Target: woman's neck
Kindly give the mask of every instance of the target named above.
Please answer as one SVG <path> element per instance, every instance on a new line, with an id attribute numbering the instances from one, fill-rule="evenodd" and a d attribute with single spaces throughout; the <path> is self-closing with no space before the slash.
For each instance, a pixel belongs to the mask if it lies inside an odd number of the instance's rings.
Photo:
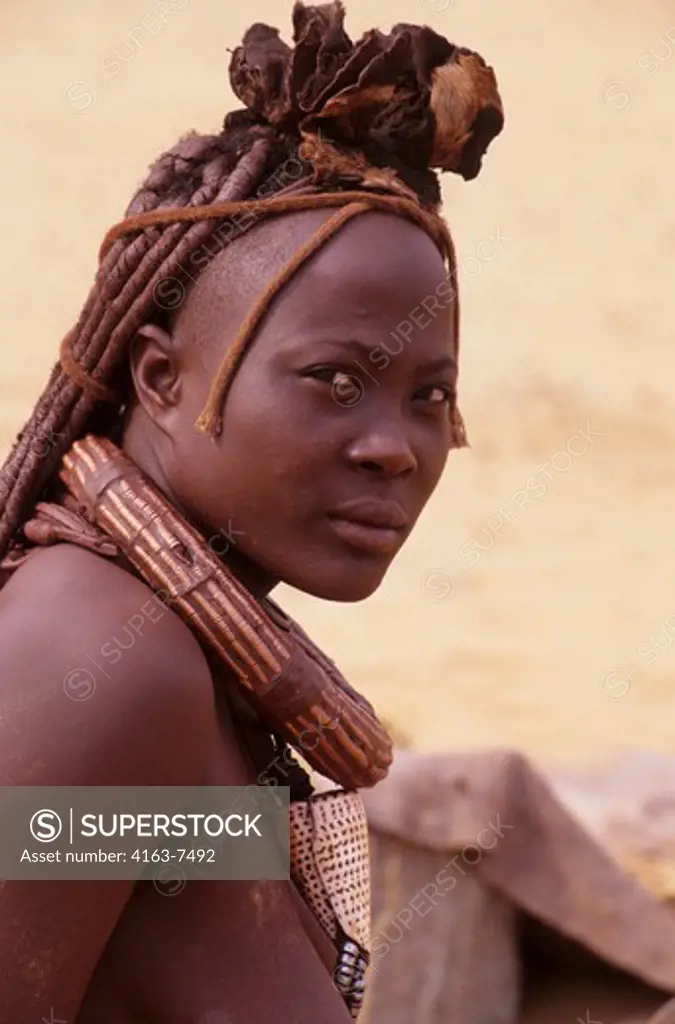
<path id="1" fill-rule="evenodd" d="M 217 527 L 204 522 L 181 502 L 175 493 L 157 448 L 132 412 L 125 425 L 121 447 L 125 453 L 160 491 L 186 521 L 203 536 L 204 541 L 254 597 L 262 601 L 280 581 L 250 559 L 237 547 L 233 531 L 229 528 Z"/>

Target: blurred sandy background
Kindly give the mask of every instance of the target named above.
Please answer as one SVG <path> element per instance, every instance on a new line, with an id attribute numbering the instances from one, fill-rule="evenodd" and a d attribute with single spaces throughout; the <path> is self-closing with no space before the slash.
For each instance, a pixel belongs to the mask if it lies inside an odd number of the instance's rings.
<path id="1" fill-rule="evenodd" d="M 366 604 L 340 607 L 291 593 L 277 595 L 338 661 L 349 677 L 422 749 L 512 744 L 548 761 L 597 761 L 628 745 L 671 751 L 675 737 L 674 456 L 673 260 L 675 256 L 674 163 L 675 13 L 666 0 L 570 0 L 563 5 L 532 0 L 351 0 L 346 27 L 354 37 L 375 24 L 387 31 L 395 21 L 426 22 L 453 40 L 479 50 L 496 68 L 507 114 L 507 128 L 491 148 L 478 181 L 445 183 L 446 210 L 463 265 L 462 406 L 474 447 L 451 458 L 444 481 L 380 592 Z M 103 231 L 118 219 L 151 160 L 187 129 L 215 130 L 233 102 L 226 80 L 227 54 L 253 20 L 267 21 L 289 32 L 291 2 L 267 0 L 246 4 L 208 0 L 72 0 L 65 6 L 38 0 L 4 0 L 0 14 L 0 81 L 2 86 L 4 243 L 0 252 L 2 346 L 0 444 L 4 452 L 27 415 L 89 288 Z M 529 478 L 530 504 L 516 500 Z"/>

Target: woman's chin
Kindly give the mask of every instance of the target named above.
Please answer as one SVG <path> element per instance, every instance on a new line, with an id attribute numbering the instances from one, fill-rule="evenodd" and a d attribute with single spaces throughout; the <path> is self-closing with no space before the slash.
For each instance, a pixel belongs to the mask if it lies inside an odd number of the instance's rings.
<path id="1" fill-rule="evenodd" d="M 330 572 L 325 569 L 316 573 L 294 573 L 293 577 L 284 580 L 288 585 L 309 595 L 324 600 L 345 603 L 354 603 L 362 601 L 372 596 L 381 584 L 388 567 L 379 565 L 368 567 L 363 565 L 348 572 Z"/>

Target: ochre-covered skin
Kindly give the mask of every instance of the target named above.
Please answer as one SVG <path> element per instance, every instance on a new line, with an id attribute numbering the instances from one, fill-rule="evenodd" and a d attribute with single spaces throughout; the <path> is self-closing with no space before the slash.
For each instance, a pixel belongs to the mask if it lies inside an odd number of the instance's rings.
<path id="1" fill-rule="evenodd" d="M 304 263 L 271 302 L 227 389 L 218 432 L 196 430 L 225 356 L 261 294 L 335 211 L 310 209 L 262 221 L 210 255 L 178 308 L 157 308 L 157 284 L 180 273 L 209 237 L 209 222 L 155 225 L 114 239 L 104 254 L 98 278 L 48 385 L 0 475 L 0 557 L 13 572 L 0 594 L 0 781 L 5 785 L 245 785 L 255 783 L 270 760 L 269 736 L 224 667 L 213 667 L 188 626 L 167 609 L 130 642 L 124 626 L 152 601 L 152 591 L 88 532 L 56 544 L 35 503 L 56 498 L 62 456 L 84 433 L 108 434 L 217 551 L 251 594 L 262 599 L 281 581 L 325 600 L 360 601 L 374 593 L 433 493 L 455 441 L 458 348 L 456 291 L 438 245 L 420 225 L 393 212 L 360 212 Z M 9 882 L 0 887 L 0 1024 L 61 1020 L 79 1024 L 348 1024 L 349 1013 L 330 980 L 335 953 L 290 883 L 191 882 L 177 896 L 160 893 L 148 882 Z M 502 120 L 491 71 L 430 30 L 398 25 L 389 38 L 374 32 L 355 45 L 343 34 L 341 4 L 295 8 L 294 60 L 272 30 L 248 38 L 232 60 L 231 77 L 248 109 L 231 114 L 219 136 L 189 136 L 157 161 L 126 213 L 251 199 L 310 137 L 314 189 L 368 188 L 417 198 L 436 217 L 439 193 L 431 156 L 470 178 Z M 123 657 L 105 665 L 88 700 L 68 700 L 66 681 L 117 638 Z M 346 513 L 367 501 L 397 520 L 388 531 L 363 532 Z M 448 64 L 460 67 L 439 81 L 433 71 Z M 456 104 L 447 92 L 460 82 Z"/>

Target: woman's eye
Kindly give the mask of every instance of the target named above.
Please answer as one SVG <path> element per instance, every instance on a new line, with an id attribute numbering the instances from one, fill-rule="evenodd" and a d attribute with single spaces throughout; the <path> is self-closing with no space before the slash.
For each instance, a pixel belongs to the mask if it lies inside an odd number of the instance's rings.
<path id="1" fill-rule="evenodd" d="M 454 396 L 453 390 L 448 385 L 431 385 L 420 390 L 415 397 L 430 405 L 436 405 L 451 404 Z"/>
<path id="2" fill-rule="evenodd" d="M 306 372 L 305 376 L 322 381 L 329 384 L 334 384 L 336 379 L 342 377 L 348 377 L 348 375 L 341 371 L 333 367 L 316 367 Z"/>
<path id="3" fill-rule="evenodd" d="M 336 403 L 343 407 L 350 407 L 359 403 L 364 393 L 364 385 L 360 378 L 354 374 L 335 367 L 316 367 L 307 371 L 302 375 L 329 384 L 331 396 Z"/>

